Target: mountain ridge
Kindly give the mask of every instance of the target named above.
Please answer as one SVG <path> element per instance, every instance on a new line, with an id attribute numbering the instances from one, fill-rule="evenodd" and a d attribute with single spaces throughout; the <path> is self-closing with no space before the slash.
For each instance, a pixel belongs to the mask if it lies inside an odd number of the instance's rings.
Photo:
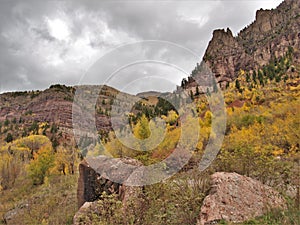
<path id="1" fill-rule="evenodd" d="M 238 77 L 240 70 L 244 70 L 252 72 L 269 63 L 271 59 L 282 57 L 288 52 L 289 48 L 295 49 L 294 54 L 294 63 L 300 63 L 300 3 L 299 1 L 284 0 L 276 9 L 268 10 L 261 9 L 257 11 L 255 21 L 240 31 L 236 37 L 229 28 L 225 29 L 218 29 L 213 31 L 213 36 L 207 48 L 203 57 L 203 62 L 210 68 L 221 88 L 223 88 Z M 193 87 L 194 79 L 188 79 L 185 87 Z M 196 67 L 191 76 L 201 76 Z"/>

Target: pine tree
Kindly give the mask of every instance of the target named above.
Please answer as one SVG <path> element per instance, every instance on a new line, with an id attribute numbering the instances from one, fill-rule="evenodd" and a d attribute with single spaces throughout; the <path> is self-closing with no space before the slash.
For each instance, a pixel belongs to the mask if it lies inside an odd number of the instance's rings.
<path id="1" fill-rule="evenodd" d="M 258 78 L 261 85 L 263 86 L 264 84 L 263 77 L 263 75 L 260 69 L 258 72 Z"/>
<path id="2" fill-rule="evenodd" d="M 13 137 L 11 133 L 8 133 L 5 139 L 6 142 L 8 143 L 13 141 Z"/>
<path id="3" fill-rule="evenodd" d="M 236 79 L 235 83 L 235 87 L 240 91 L 240 83 L 238 79 Z"/>
<path id="4" fill-rule="evenodd" d="M 250 77 L 249 73 L 246 73 L 246 82 L 249 83 L 250 81 Z"/>
<path id="5" fill-rule="evenodd" d="M 256 84 L 256 78 L 257 74 L 255 70 L 254 70 L 252 74 L 252 79 L 255 84 Z"/>
<path id="6" fill-rule="evenodd" d="M 199 90 L 199 86 L 197 84 L 196 91 L 196 92 L 197 97 L 200 93 Z"/>

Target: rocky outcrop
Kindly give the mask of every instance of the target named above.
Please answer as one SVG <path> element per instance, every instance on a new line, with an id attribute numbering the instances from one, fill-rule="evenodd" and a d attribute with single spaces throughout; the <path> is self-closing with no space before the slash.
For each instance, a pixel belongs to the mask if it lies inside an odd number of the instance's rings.
<path id="1" fill-rule="evenodd" d="M 104 191 L 108 195 L 114 194 L 122 203 L 122 211 L 125 215 L 127 211 L 133 208 L 139 209 L 142 205 L 142 187 L 127 186 L 125 181 L 132 178 L 133 173 L 136 168 L 142 165 L 139 161 L 129 158 L 112 159 L 104 156 L 100 156 L 96 158 L 90 158 L 81 162 L 79 166 L 80 177 L 79 175 L 77 195 L 79 211 L 74 215 L 73 224 L 94 224 L 98 222 L 93 220 L 90 215 L 96 213 L 101 218 L 101 214 L 98 209 L 98 200 L 102 201 L 102 195 Z M 109 180 L 109 176 L 113 181 Z"/>
<path id="2" fill-rule="evenodd" d="M 234 173 L 219 172 L 212 175 L 212 186 L 209 195 L 205 198 L 202 206 L 198 223 L 200 225 L 212 224 L 218 221 L 222 220 L 234 222 L 242 222 L 262 215 L 268 211 L 275 208 L 278 209 L 284 209 L 287 207 L 285 201 L 278 192 L 256 180 Z"/>
<path id="3" fill-rule="evenodd" d="M 233 35 L 229 28 L 216 30 L 213 32 L 213 36 L 204 55 L 203 60 L 212 71 L 221 87 L 225 87 L 227 83 L 232 81 L 238 76 L 241 69 L 250 71 L 261 67 L 269 63 L 270 59 L 283 56 L 287 52 L 289 47 L 294 48 L 294 59 L 295 63 L 300 63 L 300 1 L 286 0 L 275 9 L 271 10 L 265 10 L 261 9 L 257 11 L 255 21 L 244 29 L 235 37 Z M 192 76 L 203 76 L 199 73 Z M 190 84 L 185 86 L 189 88 Z"/>
<path id="4" fill-rule="evenodd" d="M 230 29 L 228 27 L 227 30 L 221 29 L 223 30 L 216 30 L 214 31 L 212 40 L 210 42 L 205 54 L 204 59 L 209 68 L 211 68 L 218 82 L 221 83 L 229 80 L 233 80 L 240 68 L 247 68 L 250 64 L 251 58 L 246 52 L 242 44 L 238 42 L 238 41 L 233 35 Z"/>
<path id="5" fill-rule="evenodd" d="M 79 175 L 77 195 L 79 208 L 86 202 L 92 202 L 96 200 L 101 198 L 102 193 L 105 192 L 109 195 L 115 193 L 113 194 L 117 194 L 122 201 L 126 201 L 129 196 L 134 196 L 136 191 L 142 189 L 139 187 L 130 187 L 125 185 L 124 183 L 133 173 L 137 166 L 141 166 L 142 165 L 139 161 L 129 158 L 112 159 L 104 156 L 99 156 L 94 159 L 88 158 L 88 164 L 85 160 L 80 163 L 79 168 Z"/>

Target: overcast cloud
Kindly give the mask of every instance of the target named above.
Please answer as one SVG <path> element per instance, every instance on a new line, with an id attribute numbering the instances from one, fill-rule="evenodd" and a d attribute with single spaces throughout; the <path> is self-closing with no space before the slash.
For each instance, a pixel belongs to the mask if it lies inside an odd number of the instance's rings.
<path id="1" fill-rule="evenodd" d="M 97 84 L 106 83 L 122 90 L 133 93 L 149 90 L 170 91 L 193 69 L 197 62 L 200 62 L 214 29 L 229 27 L 236 35 L 240 29 L 252 22 L 255 17 L 255 11 L 261 8 L 273 8 L 280 4 L 281 0 L 217 1 L 118 1 L 45 1 L 29 0 L 27 1 L 0 1 L 0 92 L 19 90 L 44 89 L 55 83 L 70 85 L 85 83 Z M 139 63 L 133 64 L 140 60 L 165 61 L 166 65 L 153 62 Z M 139 44 L 115 50 L 116 47 L 135 42 Z M 160 40 L 166 42 L 150 43 L 143 44 L 142 40 Z M 184 47 L 194 52 L 197 56 L 184 52 Z M 118 68 L 123 66 L 125 68 L 116 73 Z M 168 42 L 182 46 L 178 48 Z M 106 80 L 113 73 L 113 79 Z M 171 64 L 180 67 L 176 69 Z"/>

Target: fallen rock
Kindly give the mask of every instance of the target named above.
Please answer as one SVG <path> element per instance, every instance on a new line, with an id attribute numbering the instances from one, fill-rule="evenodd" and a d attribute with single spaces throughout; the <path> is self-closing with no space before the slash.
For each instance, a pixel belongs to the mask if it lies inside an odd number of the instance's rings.
<path id="1" fill-rule="evenodd" d="M 262 183 L 251 178 L 234 173 L 218 172 L 212 175 L 212 187 L 208 196 L 204 200 L 201 210 L 198 225 L 205 225 L 212 224 L 221 220 L 233 222 L 243 222 L 265 214 L 268 211 L 274 208 L 281 209 L 286 209 L 287 207 L 285 199 L 276 191 L 270 187 L 262 184 Z"/>

